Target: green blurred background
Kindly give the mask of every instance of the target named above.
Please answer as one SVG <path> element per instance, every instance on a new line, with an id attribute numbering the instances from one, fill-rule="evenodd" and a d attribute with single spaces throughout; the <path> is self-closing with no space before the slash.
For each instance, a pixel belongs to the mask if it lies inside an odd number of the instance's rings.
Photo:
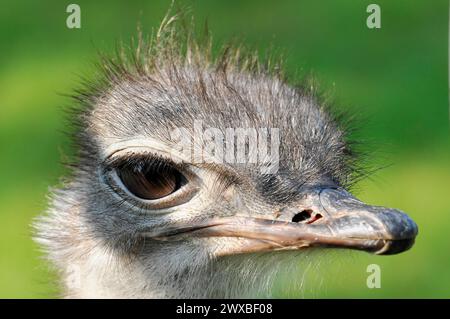
<path id="1" fill-rule="evenodd" d="M 253 47 L 264 50 L 271 46 L 282 49 L 286 56 L 288 73 L 312 72 L 324 90 L 329 91 L 338 104 L 351 107 L 369 119 L 363 126 L 360 135 L 379 151 L 372 161 L 393 164 L 358 185 L 357 196 L 371 203 L 396 207 L 408 212 L 420 227 L 420 234 L 414 249 L 398 256 L 382 257 L 359 253 L 333 255 L 321 270 L 324 276 L 318 289 L 314 284 L 300 295 L 283 291 L 281 282 L 273 293 L 278 297 L 443 297 L 450 298 L 450 160 L 448 90 L 448 1 L 376 0 L 382 10 L 382 29 L 370 31 L 366 26 L 366 6 L 373 1 L 337 0 L 247 1 L 228 0 L 222 1 L 178 1 L 183 6 L 189 6 L 197 21 L 207 18 L 215 41 L 220 43 L 238 37 Z M 30 221 L 45 209 L 48 186 L 56 184 L 65 170 L 60 163 L 61 158 L 73 152 L 70 146 L 64 110 L 71 102 L 65 95 L 78 85 L 80 74 L 90 76 L 97 51 L 112 52 L 118 39 L 126 40 L 136 33 L 137 21 L 141 21 L 145 32 L 157 26 L 169 6 L 169 1 L 76 1 L 81 7 L 82 29 L 69 29 L 65 26 L 67 1 L 18 1 L 6 0 L 0 7 L 0 298 L 58 297 L 58 289 L 53 283 L 54 276 L 48 269 L 30 235 Z M 382 271 L 382 289 L 368 289 L 366 285 L 366 266 L 372 263 L 380 264 Z"/>

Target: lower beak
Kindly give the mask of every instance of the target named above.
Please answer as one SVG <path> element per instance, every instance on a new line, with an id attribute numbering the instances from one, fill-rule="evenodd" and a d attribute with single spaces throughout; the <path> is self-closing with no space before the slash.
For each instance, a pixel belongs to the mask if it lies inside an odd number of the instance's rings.
<path id="1" fill-rule="evenodd" d="M 307 247 L 330 247 L 345 248 L 361 250 L 377 254 L 395 254 L 408 250 L 413 244 L 418 231 L 417 225 L 404 213 L 395 209 L 368 205 L 360 201 L 344 190 L 339 188 L 323 188 L 310 190 L 302 207 L 288 207 L 279 211 L 263 215 L 265 218 L 238 216 L 212 219 L 193 225 L 168 229 L 158 234 L 151 234 L 153 238 L 166 240 L 175 239 L 186 236 L 207 237 L 238 237 L 242 239 L 240 247 L 224 248 L 219 255 L 278 250 L 295 250 Z"/>

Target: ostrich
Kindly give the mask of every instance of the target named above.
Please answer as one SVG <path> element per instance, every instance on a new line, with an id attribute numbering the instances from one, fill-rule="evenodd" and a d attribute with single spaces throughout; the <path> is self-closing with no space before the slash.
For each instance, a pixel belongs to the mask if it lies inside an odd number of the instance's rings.
<path id="1" fill-rule="evenodd" d="M 227 47 L 221 54 L 213 55 L 209 41 L 203 44 L 182 32 L 172 18 L 165 18 L 155 36 L 145 41 L 140 40 L 130 54 L 120 52 L 116 58 L 104 58 L 100 64 L 100 79 L 94 83 L 88 82 L 75 96 L 81 106 L 74 116 L 78 129 L 75 135 L 78 152 L 71 169 L 71 176 L 52 192 L 49 210 L 35 222 L 35 238 L 59 274 L 64 297 L 75 298 L 174 298 L 235 297 L 268 296 L 277 271 L 299 259 L 308 251 L 321 248 L 343 248 L 360 250 L 382 255 L 400 253 L 412 247 L 418 227 L 407 215 L 396 209 L 366 205 L 346 191 L 364 174 L 345 122 L 326 107 L 314 90 L 288 84 L 278 65 L 272 62 L 262 63 L 255 55 L 242 53 L 240 48 Z M 232 161 L 237 149 L 231 150 L 231 160 L 221 160 L 216 155 L 220 152 L 204 150 L 208 140 L 194 127 L 200 121 L 203 128 L 214 128 L 216 142 L 224 140 L 228 129 L 275 128 L 264 131 L 266 140 L 280 141 L 255 161 Z M 247 155 L 255 147 L 256 139 L 247 136 L 243 144 Z M 180 138 L 191 143 L 193 149 L 180 149 Z M 196 160 L 191 155 L 200 149 L 204 156 Z M 172 132 L 181 129 L 176 141 Z M 233 137 L 224 144 L 229 145 L 238 139 Z"/>

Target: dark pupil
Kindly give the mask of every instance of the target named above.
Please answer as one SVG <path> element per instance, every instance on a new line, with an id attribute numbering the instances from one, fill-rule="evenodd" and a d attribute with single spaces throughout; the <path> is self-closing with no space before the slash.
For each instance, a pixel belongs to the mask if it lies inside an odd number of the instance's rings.
<path id="1" fill-rule="evenodd" d="M 118 170 L 118 174 L 124 184 L 130 192 L 134 194 L 134 195 L 143 199 L 153 200 L 162 198 L 168 196 L 179 188 L 183 177 L 178 171 L 170 167 L 166 167 L 157 169 L 153 168 L 145 168 L 139 170 L 131 168 L 122 168 Z"/>

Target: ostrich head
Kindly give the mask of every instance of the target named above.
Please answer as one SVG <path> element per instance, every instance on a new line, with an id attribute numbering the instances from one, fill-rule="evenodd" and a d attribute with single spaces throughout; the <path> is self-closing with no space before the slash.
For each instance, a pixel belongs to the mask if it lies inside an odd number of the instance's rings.
<path id="1" fill-rule="evenodd" d="M 236 297 L 260 294 L 280 261 L 294 255 L 301 258 L 304 251 L 324 247 L 356 249 L 379 254 L 395 254 L 410 248 L 417 233 L 417 226 L 407 215 L 398 210 L 364 204 L 345 190 L 362 174 L 346 129 L 322 104 L 312 91 L 287 84 L 276 67 L 259 63 L 255 57 L 241 55 L 239 49 L 227 49 L 217 58 L 212 58 L 208 46 L 200 46 L 189 40 L 184 46 L 171 24 L 166 19 L 157 35 L 145 45 L 141 42 L 131 58 L 102 62 L 102 78 L 96 85 L 90 84 L 76 95 L 85 107 L 75 116 L 80 128 L 75 138 L 79 149 L 72 175 L 59 189 L 54 190 L 49 211 L 36 222 L 37 239 L 60 274 L 66 297 Z"/>

